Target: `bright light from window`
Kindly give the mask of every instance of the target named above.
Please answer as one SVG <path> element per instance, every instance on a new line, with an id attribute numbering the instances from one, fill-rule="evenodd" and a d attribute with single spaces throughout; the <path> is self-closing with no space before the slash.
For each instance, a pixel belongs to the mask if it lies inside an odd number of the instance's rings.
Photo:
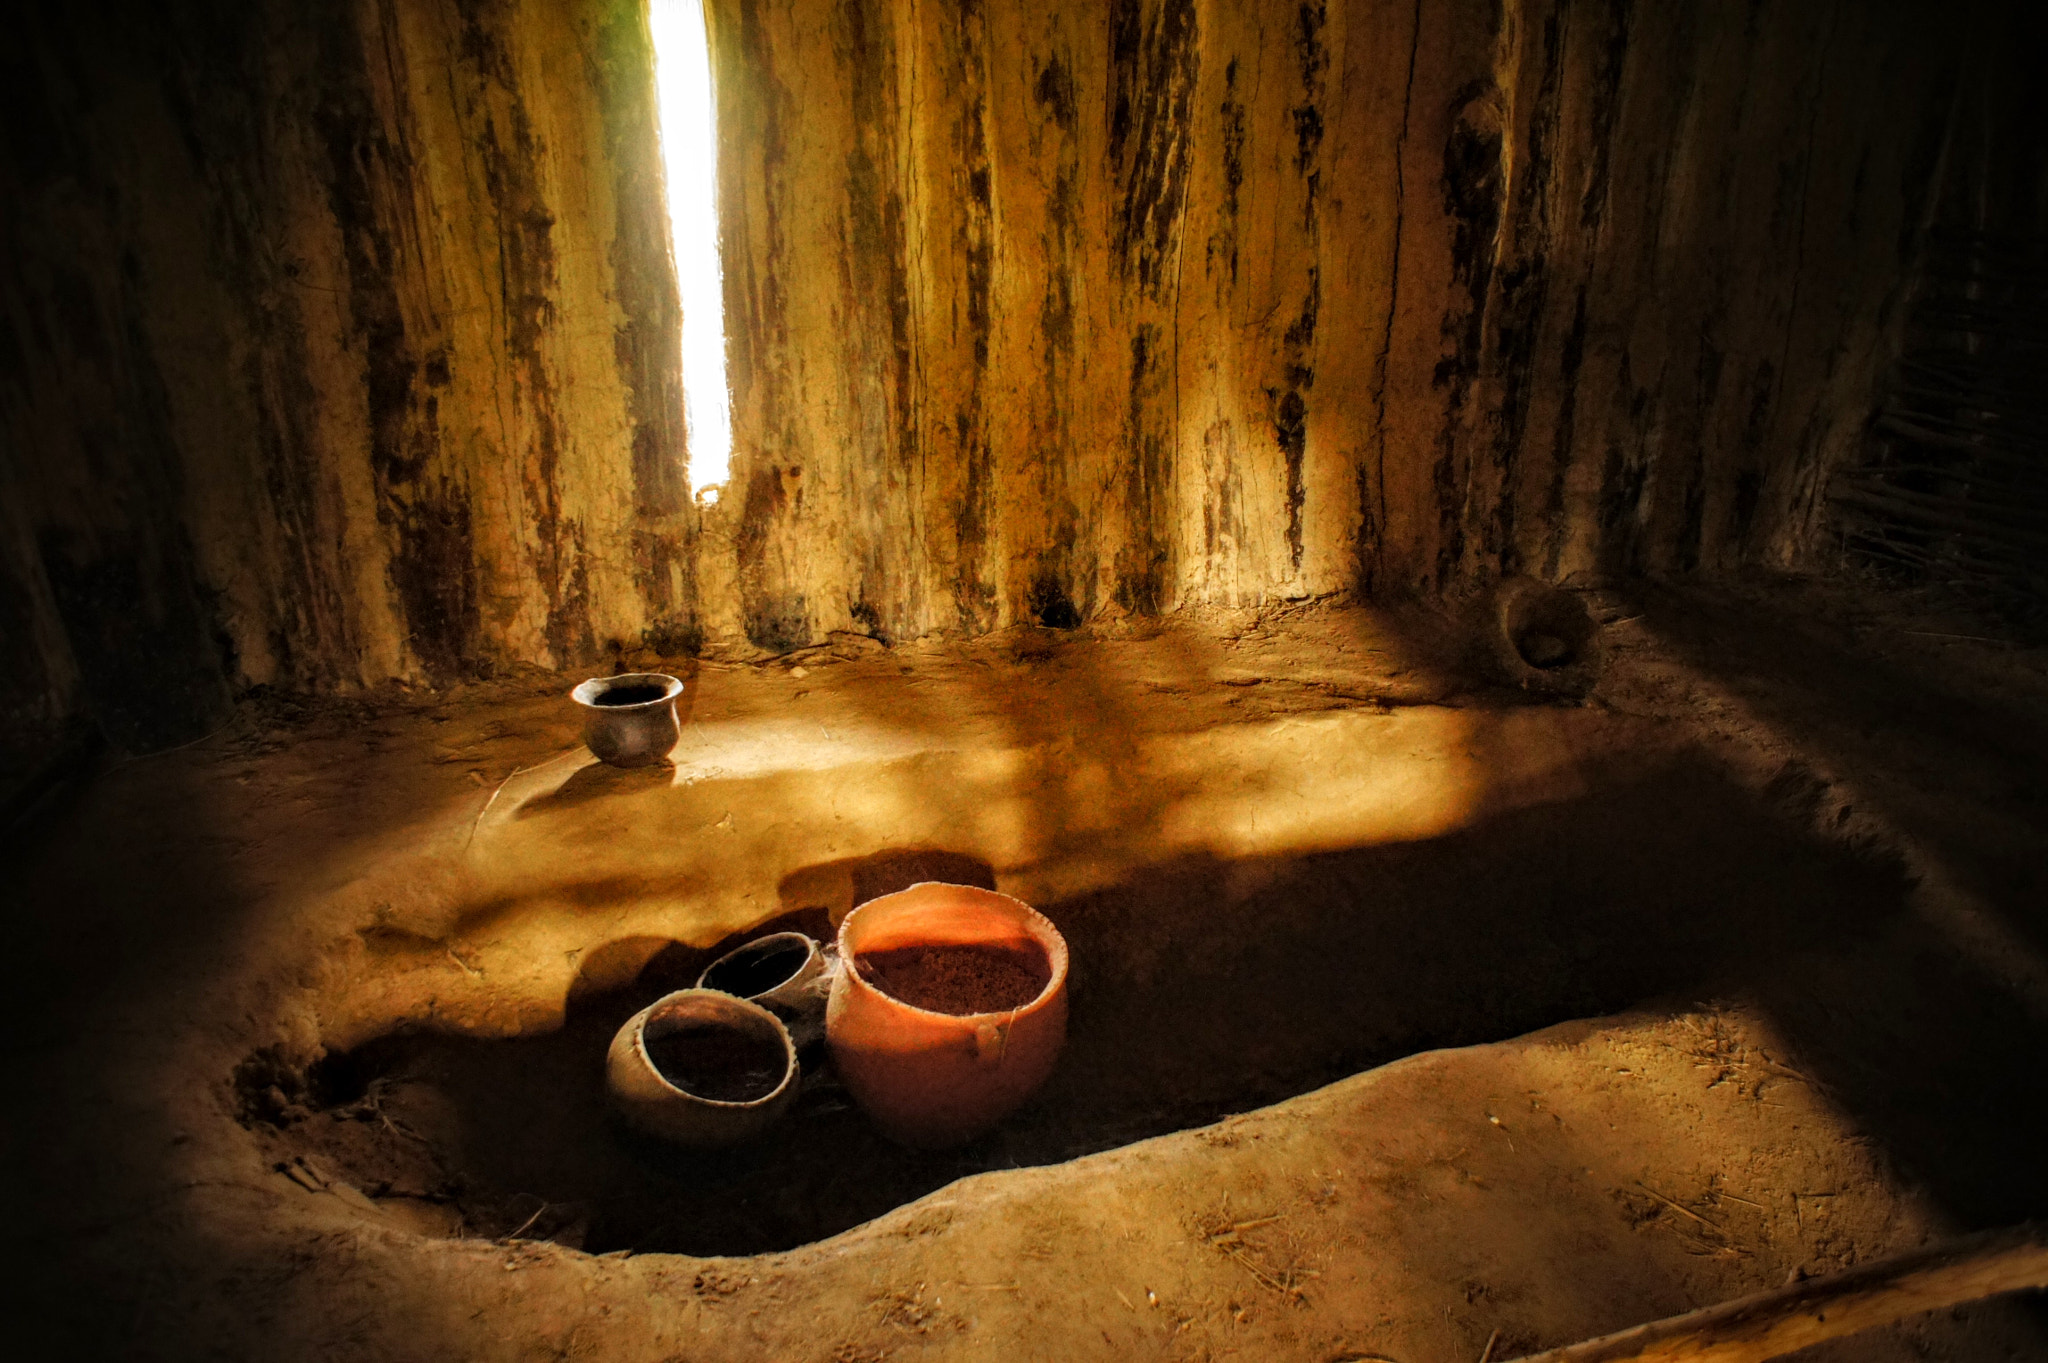
<path id="1" fill-rule="evenodd" d="M 725 336 L 716 213 L 715 142 L 709 51 L 702 0 L 649 0 L 659 119 L 673 251 L 682 307 L 682 370 L 693 489 L 700 492 L 727 482 L 732 432 L 725 369 Z"/>

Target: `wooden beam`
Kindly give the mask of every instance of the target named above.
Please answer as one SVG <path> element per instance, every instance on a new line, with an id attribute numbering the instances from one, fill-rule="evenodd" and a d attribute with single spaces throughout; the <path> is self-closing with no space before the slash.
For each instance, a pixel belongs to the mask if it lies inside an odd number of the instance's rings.
<path id="1" fill-rule="evenodd" d="M 2029 1223 L 1943 1243 L 1859 1266 L 1836 1275 L 1805 1281 L 1523 1358 L 1513 1363 L 1759 1363 L 1826 1340 L 1886 1325 L 1906 1317 L 2017 1290 L 2048 1287 L 2048 1224 Z"/>

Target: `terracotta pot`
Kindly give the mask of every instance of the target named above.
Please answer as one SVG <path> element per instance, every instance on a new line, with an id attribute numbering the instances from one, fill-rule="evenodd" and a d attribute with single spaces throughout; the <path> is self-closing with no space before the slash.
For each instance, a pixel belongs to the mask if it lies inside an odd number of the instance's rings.
<path id="1" fill-rule="evenodd" d="M 608 764 L 624 767 L 656 765 L 666 761 L 679 736 L 675 707 L 684 685 L 680 679 L 665 674 L 639 673 L 586 680 L 573 689 L 571 696 L 584 710 L 584 737 L 592 753 Z"/>
<path id="2" fill-rule="evenodd" d="M 791 1036 L 778 1017 L 758 1005 L 716 990 L 692 989 L 669 994 L 634 1016 L 616 1034 L 607 1055 L 607 1089 L 613 1108 L 628 1125 L 645 1134 L 689 1146 L 712 1147 L 735 1144 L 759 1134 L 783 1114 L 798 1092 L 799 1069 Z M 780 1077 L 772 1091 L 737 1101 L 712 1097 L 680 1087 L 665 1076 L 649 1046 L 660 1052 L 664 1039 L 687 1033 L 765 1057 Z"/>
<path id="3" fill-rule="evenodd" d="M 827 1009 L 827 1038 L 836 1069 L 850 1093 L 883 1131 L 903 1144 L 931 1149 L 955 1145 L 985 1133 L 1024 1102 L 1048 1078 L 1066 1036 L 1068 948 L 1053 924 L 1026 904 L 1000 893 L 959 885 L 926 883 L 861 904 L 839 927 L 840 969 L 833 983 Z M 857 965 L 861 954 L 909 947 L 958 945 L 1039 949 L 1050 966 L 1050 978 L 1033 1001 L 1012 1010 L 961 1015 L 927 1011 L 890 996 L 862 977 Z"/>
<path id="4" fill-rule="evenodd" d="M 770 934 L 731 951 L 710 964 L 701 974 L 696 987 L 729 993 L 761 1005 L 783 1020 L 800 1050 L 823 1035 L 825 1005 L 836 960 L 808 935 L 791 931 Z"/>

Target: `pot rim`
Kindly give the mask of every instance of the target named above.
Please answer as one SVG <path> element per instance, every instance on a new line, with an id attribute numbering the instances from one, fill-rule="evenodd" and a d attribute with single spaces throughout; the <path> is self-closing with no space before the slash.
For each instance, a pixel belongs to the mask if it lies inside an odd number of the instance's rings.
<path id="1" fill-rule="evenodd" d="M 628 714 L 643 711 L 672 702 L 684 692 L 685 682 L 669 674 L 641 672 L 590 678 L 578 684 L 569 694 L 573 701 L 590 709 L 609 714 Z M 596 704 L 596 697 L 622 686 L 633 684 L 662 684 L 665 692 L 658 698 L 626 705 L 602 706 Z"/>
<path id="2" fill-rule="evenodd" d="M 851 989 L 863 991 L 920 1016 L 962 1022 L 999 1018 L 1015 1020 L 1045 1008 L 1066 982 L 1071 954 L 1064 937 L 1050 919 L 1026 902 L 998 891 L 946 882 L 926 881 L 868 901 L 853 908 L 839 926 L 837 942 L 843 976 Z M 1023 912 L 1025 922 L 1050 936 L 1050 942 L 1034 938 L 1046 952 L 1052 971 L 1039 995 L 1017 1008 L 962 1014 L 924 1009 L 877 988 L 860 975 L 857 965 L 857 952 L 848 943 L 848 931 L 862 912 L 873 905 L 888 903 L 927 888 L 940 888 L 998 900 Z"/>
<path id="3" fill-rule="evenodd" d="M 665 995 L 641 1011 L 631 1023 L 633 1052 L 657 1082 L 670 1093 L 710 1108 L 733 1111 L 756 1109 L 777 1101 L 798 1077 L 800 1069 L 793 1040 L 785 1024 L 769 1010 L 749 1000 L 717 990 L 690 988 Z M 773 1090 L 759 1098 L 739 1102 L 709 1098 L 682 1088 L 670 1081 L 653 1061 L 645 1047 L 647 1025 L 660 1010 L 678 1000 L 705 996 L 723 1007 L 728 1005 L 758 1016 L 771 1024 L 782 1043 L 785 1065 L 781 1081 Z"/>

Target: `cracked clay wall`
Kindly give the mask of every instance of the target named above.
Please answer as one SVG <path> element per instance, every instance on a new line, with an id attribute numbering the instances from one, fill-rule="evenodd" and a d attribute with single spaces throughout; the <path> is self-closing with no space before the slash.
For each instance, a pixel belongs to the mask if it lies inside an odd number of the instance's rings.
<path id="1" fill-rule="evenodd" d="M 718 0 L 733 387 L 748 451 L 730 501 L 733 587 L 704 606 L 723 628 L 775 649 L 861 623 L 897 633 L 1343 592 L 1433 590 L 1492 573 L 1685 571 L 1799 557 L 1821 477 L 1865 422 L 1938 161 L 1966 26 L 1955 14 L 1907 4 L 1411 0 L 1025 2 L 874 5 Z"/>
<path id="2" fill-rule="evenodd" d="M 0 268 L 1 614 L 12 647 L 0 685 L 11 728 L 88 709 L 124 744 L 192 735 L 248 685 L 319 690 L 601 662 L 616 650 L 779 652 L 847 627 L 894 637 L 1333 593 L 1435 590 L 1503 571 L 1628 574 L 1798 560 L 1825 472 L 1862 428 L 1896 322 L 1969 49 L 1956 9 L 1901 0 L 1500 0 L 712 0 L 735 449 L 732 483 L 714 508 L 690 503 L 644 20 L 633 0 L 186 0 L 146 7 L 111 1 L 35 12 L 1 59 L 6 260 Z"/>
<path id="3" fill-rule="evenodd" d="M 0 275 L 0 433 L 16 503 L 6 606 L 65 643 L 6 681 L 11 716 L 64 708 L 63 685 L 124 744 L 149 745 L 204 729 L 233 688 L 346 689 L 396 678 L 447 680 L 529 663 L 563 667 L 598 655 L 615 638 L 682 648 L 694 621 L 689 559 L 693 520 L 683 468 L 674 279 L 668 261 L 644 11 L 612 0 L 177 0 L 158 5 L 111 1 L 32 9 L 0 60 L 8 111 L 0 141 L 0 187 L 10 203 Z"/>

